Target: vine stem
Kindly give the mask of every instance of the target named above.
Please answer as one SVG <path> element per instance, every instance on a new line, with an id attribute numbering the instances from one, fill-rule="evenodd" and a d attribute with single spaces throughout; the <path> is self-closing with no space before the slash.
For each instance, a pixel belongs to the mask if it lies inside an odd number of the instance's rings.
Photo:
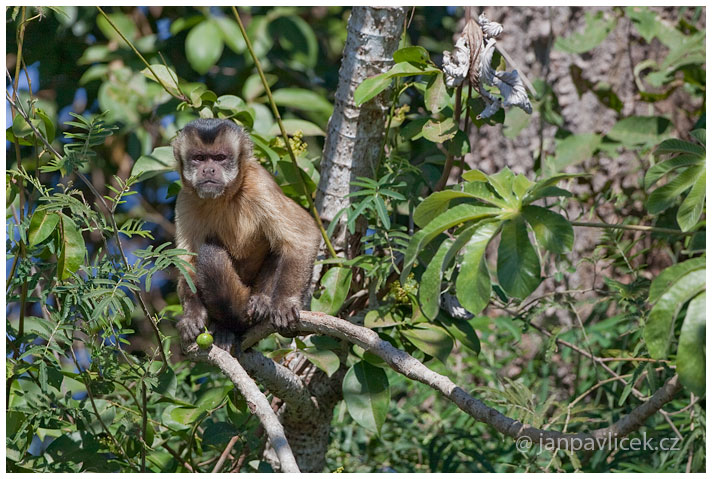
<path id="1" fill-rule="evenodd" d="M 570 221 L 571 225 L 575 226 L 608 229 L 618 229 L 656 233 L 669 234 L 685 236 L 691 236 L 695 234 L 695 231 L 690 231 L 686 232 L 668 228 L 664 228 L 641 225 L 613 224 L 594 222 L 588 222 Z"/>
<path id="2" fill-rule="evenodd" d="M 446 186 L 454 161 L 454 155 L 450 148 L 447 149 L 446 159 L 442 175 L 434 187 L 433 192 L 441 191 Z M 455 107 L 453 119 L 458 130 L 459 130 L 462 107 L 461 102 L 463 85 L 461 84 L 456 88 Z M 454 141 L 454 139 L 449 141 Z"/>
<path id="3" fill-rule="evenodd" d="M 285 145 L 291 160 L 298 174 L 302 188 L 307 199 L 310 209 L 324 240 L 326 246 L 331 256 L 336 259 L 337 254 L 330 240 L 321 220 L 320 216 L 303 177 L 304 173 L 298 164 L 280 115 L 272 94 L 269 84 L 267 81 L 258 58 L 254 51 L 253 47 L 242 22 L 236 7 L 231 7 L 249 52 L 254 62 L 266 93 L 273 113 L 279 126 Z"/>
<path id="4" fill-rule="evenodd" d="M 124 35 L 104 11 L 99 6 L 95 6 L 110 25 L 146 66 L 156 80 L 164 89 L 167 92 L 172 96 L 184 101 L 188 102 L 191 100 L 185 96 L 176 96 L 161 79 L 156 73 L 148 62 L 131 42 Z M 180 91 L 177 80 L 176 81 L 177 89 Z"/>

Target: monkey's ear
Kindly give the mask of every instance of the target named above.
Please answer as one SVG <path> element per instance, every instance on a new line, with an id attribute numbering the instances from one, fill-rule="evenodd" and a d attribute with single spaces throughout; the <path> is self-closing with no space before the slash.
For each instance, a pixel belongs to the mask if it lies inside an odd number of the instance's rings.
<path id="1" fill-rule="evenodd" d="M 246 161 L 253 156 L 253 143 L 248 134 L 245 130 L 241 128 L 238 136 L 239 140 L 238 151 L 238 161 L 242 162 Z"/>
<path id="2" fill-rule="evenodd" d="M 172 141 L 171 144 L 173 151 L 173 155 L 176 162 L 177 169 L 182 172 L 183 164 L 183 157 L 182 152 L 185 141 L 185 134 L 183 130 L 180 130 L 177 135 Z"/>

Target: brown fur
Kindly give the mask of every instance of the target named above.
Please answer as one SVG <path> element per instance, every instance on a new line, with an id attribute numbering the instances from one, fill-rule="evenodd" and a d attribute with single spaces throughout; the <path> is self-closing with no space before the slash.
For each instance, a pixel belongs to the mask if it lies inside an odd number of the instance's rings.
<path id="1" fill-rule="evenodd" d="M 202 331 L 206 317 L 219 322 L 239 333 L 255 321 L 269 319 L 282 328 L 296 319 L 307 286 L 320 240 L 320 233 L 312 217 L 296 203 L 285 196 L 270 174 L 252 156 L 251 141 L 241 129 L 222 128 L 212 141 L 205 142 L 188 126 L 174 141 L 173 146 L 183 184 L 176 203 L 176 246 L 199 254 L 185 259 L 197 266 L 198 301 L 182 279 L 179 285 L 179 293 L 185 314 L 179 325 L 183 340 L 192 342 L 197 332 Z M 237 160 L 235 166 L 223 161 L 223 177 L 232 177 L 221 194 L 214 198 L 200 198 L 200 174 L 186 170 L 190 164 L 189 158 L 196 153 L 214 155 L 221 153 L 232 156 Z M 201 248 L 207 241 L 211 247 Z"/>

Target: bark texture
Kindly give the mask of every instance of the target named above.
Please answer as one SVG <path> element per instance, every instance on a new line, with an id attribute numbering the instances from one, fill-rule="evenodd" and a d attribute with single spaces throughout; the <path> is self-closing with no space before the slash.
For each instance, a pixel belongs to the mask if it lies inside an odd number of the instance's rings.
<path id="1" fill-rule="evenodd" d="M 398 7 L 354 7 L 348 22 L 348 32 L 339 73 L 339 85 L 335 94 L 334 112 L 329 122 L 321 166 L 321 177 L 316 197 L 316 206 L 326 225 L 343 208 L 351 203 L 346 196 L 352 190 L 350 182 L 360 176 L 372 177 L 380 153 L 388 108 L 388 91 L 359 107 L 354 104 L 354 91 L 363 80 L 388 70 L 393 64 L 393 54 L 398 47 L 405 19 L 405 9 Z M 287 366 L 311 395 L 312 405 L 289 400 L 302 392 L 293 380 L 287 385 L 284 398 L 275 390 L 275 394 L 284 400 L 277 412 L 284 427 L 286 436 L 302 472 L 322 472 L 325 466 L 325 456 L 329 442 L 330 425 L 335 405 L 342 398 L 341 385 L 345 371 L 346 348 L 344 349 L 341 368 L 330 377 L 298 354 L 287 357 Z M 343 218 L 332 238 L 335 249 L 341 254 L 348 255 L 353 252 L 349 245 L 359 246 L 359 235 L 349 240 Z M 264 457 L 275 467 L 279 464 L 273 450 L 268 449 Z M 314 278 L 318 279 L 322 268 L 316 267 Z"/>
<path id="2" fill-rule="evenodd" d="M 316 196 L 316 205 L 323 220 L 330 223 L 340 210 L 351 203 L 351 199 L 345 196 L 352 191 L 350 182 L 360 176 L 372 176 L 381 148 L 388 105 L 388 90 L 359 107 L 354 104 L 354 91 L 364 79 L 387 71 L 393 64 L 393 54 L 396 50 L 402 33 L 405 17 L 405 9 L 400 7 L 354 7 L 348 22 L 348 33 L 339 74 L 339 82 L 335 97 L 334 111 L 328 125 L 321 166 L 321 177 Z M 337 251 L 350 253 L 345 226 L 345 219 L 343 216 L 332 238 Z"/>

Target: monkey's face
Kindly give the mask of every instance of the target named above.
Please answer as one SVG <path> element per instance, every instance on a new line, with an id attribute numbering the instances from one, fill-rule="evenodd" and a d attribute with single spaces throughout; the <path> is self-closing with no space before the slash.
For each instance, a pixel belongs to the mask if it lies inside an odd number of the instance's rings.
<path id="1" fill-rule="evenodd" d="M 241 156 L 248 152 L 249 140 L 246 134 L 235 124 L 227 120 L 202 119 L 193 121 L 187 125 L 173 142 L 174 155 L 179 162 L 179 166 L 184 184 L 192 188 L 200 198 L 207 199 L 217 198 L 224 194 L 226 190 L 236 179 L 240 170 Z"/>
<path id="2" fill-rule="evenodd" d="M 200 198 L 209 199 L 217 198 L 223 194 L 227 186 L 235 180 L 238 170 L 237 160 L 233 151 L 227 150 L 206 149 L 191 150 L 183 161 L 183 174 L 185 179 L 193 187 Z"/>

